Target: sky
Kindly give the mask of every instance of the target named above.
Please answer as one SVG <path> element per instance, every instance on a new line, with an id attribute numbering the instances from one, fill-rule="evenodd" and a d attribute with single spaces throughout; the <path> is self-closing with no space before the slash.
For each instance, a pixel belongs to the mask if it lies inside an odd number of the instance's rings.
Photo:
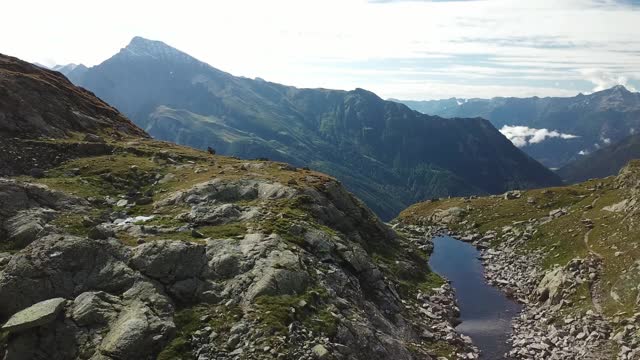
<path id="1" fill-rule="evenodd" d="M 423 100 L 456 97 L 460 98 L 506 96 L 569 96 L 601 90 L 616 85 L 624 85 L 634 91 L 640 89 L 640 0 L 433 0 L 189 0 L 173 1 L 155 0 L 67 1 L 22 0 L 4 2 L 0 25 L 0 52 L 45 65 L 76 63 L 95 65 L 115 54 L 135 36 L 163 41 L 215 67 L 239 76 L 256 77 L 297 87 L 319 87 L 350 90 L 359 87 L 373 91 L 384 98 Z"/>

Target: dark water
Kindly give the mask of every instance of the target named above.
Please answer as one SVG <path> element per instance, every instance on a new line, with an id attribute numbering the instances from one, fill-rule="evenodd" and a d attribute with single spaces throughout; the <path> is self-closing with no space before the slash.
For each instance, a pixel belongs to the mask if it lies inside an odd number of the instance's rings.
<path id="1" fill-rule="evenodd" d="M 482 352 L 481 358 L 488 360 L 504 359 L 503 355 L 510 350 L 507 342 L 511 329 L 511 320 L 520 310 L 520 305 L 506 297 L 502 292 L 486 283 L 483 274 L 483 267 L 478 258 L 479 252 L 471 245 L 447 236 L 434 238 L 434 251 L 428 263 L 435 272 L 451 281 L 456 293 L 457 302 L 460 309 L 462 322 L 456 329 L 462 333 L 471 337 L 475 345 L 479 347 Z"/>

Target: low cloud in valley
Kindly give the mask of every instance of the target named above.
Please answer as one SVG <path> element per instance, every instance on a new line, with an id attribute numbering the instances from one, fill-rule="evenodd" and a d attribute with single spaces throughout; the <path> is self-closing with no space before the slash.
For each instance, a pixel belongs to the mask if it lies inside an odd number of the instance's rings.
<path id="1" fill-rule="evenodd" d="M 551 138 L 572 139 L 578 138 L 578 136 L 576 135 L 564 133 L 554 130 L 544 129 L 537 129 L 524 126 L 511 126 L 505 125 L 499 131 L 512 142 L 515 146 L 520 147 L 539 143 Z"/>

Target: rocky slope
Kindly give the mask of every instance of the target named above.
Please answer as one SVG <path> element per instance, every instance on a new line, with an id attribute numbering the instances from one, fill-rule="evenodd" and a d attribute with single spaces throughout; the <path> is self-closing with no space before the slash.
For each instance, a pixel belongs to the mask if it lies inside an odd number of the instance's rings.
<path id="1" fill-rule="evenodd" d="M 511 294 L 525 305 L 523 313 L 514 320 L 513 349 L 510 356 L 520 359 L 640 359 L 640 282 L 639 196 L 640 162 L 634 161 L 625 167 L 618 176 L 583 183 L 568 187 L 506 193 L 502 196 L 449 199 L 418 204 L 404 211 L 399 218 L 398 228 L 404 227 L 433 234 L 442 231 L 450 231 L 461 240 L 471 242 L 481 249 L 487 280 Z"/>
<path id="2" fill-rule="evenodd" d="M 640 93 L 632 92 L 620 85 L 609 89 L 586 95 L 580 94 L 574 97 L 552 97 L 473 99 L 455 99 L 427 101 L 400 101 L 413 109 L 427 114 L 448 117 L 480 117 L 490 120 L 493 125 L 500 129 L 504 126 L 525 126 L 529 128 L 554 130 L 579 137 L 571 139 L 551 139 L 521 147 L 527 154 L 551 168 L 560 168 L 582 157 L 580 153 L 593 153 L 602 147 L 619 142 L 640 129 Z M 614 175 L 624 164 L 623 162 L 618 169 L 607 175 Z"/>
<path id="3" fill-rule="evenodd" d="M 477 350 L 453 329 L 457 313 L 451 288 L 427 268 L 428 249 L 393 232 L 336 180 L 320 173 L 270 161 L 242 161 L 150 139 L 113 109 L 88 93 L 58 81 L 61 77 L 10 58 L 13 64 L 8 77 L 0 77 L 0 86 L 18 94 L 1 103 L 0 111 L 16 125 L 11 133 L 11 148 L 37 162 L 38 170 L 28 169 L 29 162 L 7 162 L 5 172 L 14 176 L 0 178 L 0 324 L 0 351 L 5 359 L 384 359 L 477 358 Z M 29 128 L 33 116 L 52 126 L 39 138 Z M 30 117 L 14 113 L 37 95 L 48 102 L 33 102 Z M 61 114 L 48 114 L 59 106 L 69 111 Z"/>
<path id="4" fill-rule="evenodd" d="M 53 137 L 57 138 L 68 137 L 74 132 L 86 133 L 125 134 L 139 136 L 147 136 L 141 130 L 113 108 L 86 90 L 75 86 L 58 72 L 47 70 L 12 57 L 0 54 L 0 138 L 16 137 L 27 138 Z"/>
<path id="5" fill-rule="evenodd" d="M 70 157 L 80 154 L 103 154 L 109 152 L 109 147 L 103 139 L 123 139 L 127 137 L 148 137 L 145 133 L 116 110 L 87 91 L 75 86 L 59 73 L 42 68 L 5 55 L 0 54 L 0 175 L 12 175 L 30 172 L 37 176 L 41 174 L 45 164 L 58 164 Z M 84 140 L 76 143 L 62 141 L 64 139 Z M 45 140 L 56 139 L 61 140 L 54 143 Z"/>
<path id="6" fill-rule="evenodd" d="M 400 104 L 385 101 L 367 90 L 342 91 L 319 89 L 299 89 L 265 81 L 232 76 L 163 43 L 137 37 L 117 54 L 104 62 L 91 68 L 80 78 L 71 79 L 117 107 L 156 138 L 204 149 L 210 146 L 220 153 L 248 159 L 268 158 L 318 170 L 335 176 L 383 218 L 389 219 L 412 203 L 439 196 L 499 193 L 509 189 L 558 185 L 560 180 L 557 176 L 518 150 L 487 122 L 480 119 L 449 120 L 417 113 Z"/>

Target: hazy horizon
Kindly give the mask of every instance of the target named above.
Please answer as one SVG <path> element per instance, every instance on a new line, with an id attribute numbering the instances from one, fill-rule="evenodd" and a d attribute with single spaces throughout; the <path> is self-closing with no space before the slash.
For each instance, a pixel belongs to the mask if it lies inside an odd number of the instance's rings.
<path id="1" fill-rule="evenodd" d="M 0 24 L 1 30 L 13 36 L 0 38 L 0 52 L 49 66 L 57 64 L 80 63 L 90 66 L 100 63 L 119 51 L 135 36 L 162 41 L 215 67 L 238 76 L 255 77 L 298 87 L 344 89 L 363 88 L 373 91 L 382 97 L 409 100 L 460 98 L 489 98 L 497 96 L 573 96 L 622 85 L 635 92 L 640 86 L 640 41 L 635 34 L 635 26 L 640 20 L 639 1 L 593 0 L 529 1 L 495 0 L 423 1 L 418 0 L 284 1 L 218 1 L 204 4 L 188 0 L 176 5 L 167 1 L 113 2 L 101 8 L 78 0 L 54 3 L 32 0 L 5 4 L 11 15 Z M 29 14 L 28 28 L 20 14 Z"/>

